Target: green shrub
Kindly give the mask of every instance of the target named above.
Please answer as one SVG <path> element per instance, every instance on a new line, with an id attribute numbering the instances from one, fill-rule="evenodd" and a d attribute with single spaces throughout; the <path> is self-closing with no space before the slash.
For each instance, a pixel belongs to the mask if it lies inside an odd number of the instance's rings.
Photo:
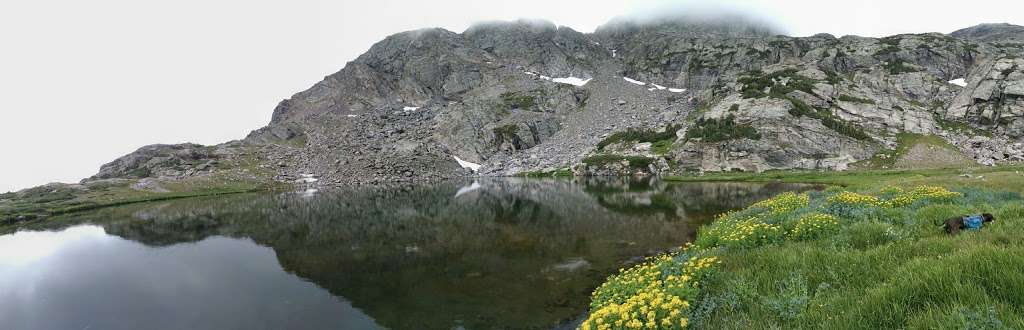
<path id="1" fill-rule="evenodd" d="M 836 85 L 840 84 L 843 79 L 842 76 L 833 71 L 827 70 L 825 70 L 826 78 L 826 82 L 832 85 Z M 839 52 L 840 55 L 843 52 Z M 837 53 L 837 57 L 839 56 Z"/>
<path id="2" fill-rule="evenodd" d="M 723 118 L 719 119 L 709 119 L 701 118 L 697 120 L 695 124 L 688 129 L 685 135 L 686 139 L 700 139 L 704 142 L 718 142 L 736 139 L 745 138 L 753 140 L 759 140 L 761 136 L 754 127 L 748 124 L 739 124 L 735 123 L 735 117 L 731 114 Z"/>
<path id="3" fill-rule="evenodd" d="M 871 136 L 866 133 L 860 128 L 835 117 L 830 114 L 821 118 L 820 118 L 823 125 L 839 133 L 853 138 L 859 140 L 870 140 Z"/>
<path id="4" fill-rule="evenodd" d="M 860 128 L 844 121 L 836 117 L 829 111 L 816 109 L 808 105 L 803 101 L 793 97 L 785 96 L 784 98 L 792 103 L 792 107 L 789 111 L 790 114 L 796 117 L 806 116 L 817 119 L 825 126 L 839 133 L 853 138 L 859 140 L 870 140 L 871 136 L 866 133 Z"/>
<path id="5" fill-rule="evenodd" d="M 862 98 L 854 97 L 849 95 L 843 94 L 839 94 L 841 95 L 837 98 L 841 101 L 857 103 L 868 104 L 877 104 L 874 100 Z"/>
<path id="6" fill-rule="evenodd" d="M 648 129 L 640 129 L 630 128 L 625 131 L 614 133 L 601 141 L 597 145 L 598 150 L 603 150 L 604 147 L 617 143 L 626 142 L 649 142 L 654 143 L 662 141 L 667 141 L 670 143 L 676 139 L 676 133 L 681 127 L 681 125 L 668 125 L 664 131 L 658 132 Z"/>
<path id="7" fill-rule="evenodd" d="M 913 66 L 906 65 L 903 60 L 895 59 L 885 63 L 883 66 L 890 74 L 895 75 L 905 73 L 916 72 L 921 71 Z"/>
<path id="8" fill-rule="evenodd" d="M 736 80 L 743 85 L 741 91 L 743 98 L 758 98 L 768 96 L 780 98 L 793 91 L 797 90 L 812 94 L 815 80 L 798 74 L 796 69 L 790 68 L 767 74 L 759 70 L 749 71 Z M 787 84 L 782 84 L 783 79 L 788 79 Z M 764 92 L 768 89 L 767 93 Z"/>
<path id="9" fill-rule="evenodd" d="M 796 117 L 807 116 L 814 118 L 819 118 L 818 111 L 813 108 L 801 100 L 793 97 L 785 96 L 783 97 L 791 103 L 792 107 L 788 112 L 792 115 Z"/>
<path id="10" fill-rule="evenodd" d="M 651 152 L 658 155 L 665 155 L 670 151 L 674 141 L 666 139 L 667 140 L 662 140 L 655 142 L 651 145 Z"/>

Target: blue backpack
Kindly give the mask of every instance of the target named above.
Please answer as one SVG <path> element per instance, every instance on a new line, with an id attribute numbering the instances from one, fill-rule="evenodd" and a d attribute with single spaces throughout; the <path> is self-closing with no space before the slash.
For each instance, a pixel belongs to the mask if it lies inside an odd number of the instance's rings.
<path id="1" fill-rule="evenodd" d="M 980 230 L 983 224 L 983 219 L 982 215 L 971 215 L 963 217 L 964 228 L 970 230 Z"/>

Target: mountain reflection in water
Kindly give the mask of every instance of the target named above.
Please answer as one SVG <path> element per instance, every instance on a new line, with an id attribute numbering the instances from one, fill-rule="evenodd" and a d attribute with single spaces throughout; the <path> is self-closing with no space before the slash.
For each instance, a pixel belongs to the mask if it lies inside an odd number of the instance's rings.
<path id="1" fill-rule="evenodd" d="M 636 258 L 670 249 L 690 240 L 696 228 L 718 213 L 742 207 L 784 191 L 814 189 L 807 185 L 732 183 L 669 183 L 627 179 L 579 180 L 530 180 L 502 179 L 387 188 L 375 187 L 281 193 L 249 194 L 124 206 L 49 221 L 29 232 L 0 236 L 0 249 L 53 250 L 35 255 L 4 251 L 0 256 L 0 283 L 0 319 L 18 329 L 102 328 L 106 329 L 347 328 L 438 329 L 549 328 L 576 318 L 586 310 L 590 292 L 606 277 Z"/>

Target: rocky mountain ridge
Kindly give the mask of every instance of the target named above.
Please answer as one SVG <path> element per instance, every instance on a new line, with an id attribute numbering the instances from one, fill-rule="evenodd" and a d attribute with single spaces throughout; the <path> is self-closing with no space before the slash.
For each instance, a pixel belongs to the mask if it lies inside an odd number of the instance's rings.
<path id="1" fill-rule="evenodd" d="M 907 134 L 941 137 L 945 148 L 985 165 L 1024 160 L 1024 46 L 1019 25 L 982 25 L 947 34 L 931 33 L 872 38 L 821 34 L 808 37 L 787 37 L 756 26 L 715 26 L 665 20 L 646 22 L 614 21 L 589 34 L 541 21 L 479 23 L 461 34 L 441 29 L 426 29 L 395 34 L 374 45 L 369 51 L 309 89 L 279 103 L 269 125 L 252 132 L 247 138 L 211 148 L 195 145 L 149 146 L 106 165 L 90 180 L 152 177 L 174 179 L 216 174 L 226 162 L 251 164 L 277 181 L 325 184 L 378 183 L 477 175 L 500 176 L 570 172 L 579 175 L 616 175 L 787 169 L 841 170 L 869 166 L 897 166 L 883 161 Z"/>

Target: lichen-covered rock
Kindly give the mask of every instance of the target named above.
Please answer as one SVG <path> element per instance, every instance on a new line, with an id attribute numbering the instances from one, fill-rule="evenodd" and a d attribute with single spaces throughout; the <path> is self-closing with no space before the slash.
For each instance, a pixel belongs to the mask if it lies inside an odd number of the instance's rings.
<path id="1" fill-rule="evenodd" d="M 179 144 L 177 145 L 152 145 L 143 147 L 132 153 L 117 159 L 102 166 L 99 173 L 86 180 L 92 180 L 116 178 L 137 178 L 160 177 L 181 178 L 213 170 L 213 166 L 217 163 L 218 157 L 211 148 L 195 144 Z"/>
<path id="2" fill-rule="evenodd" d="M 1019 138 L 1024 137 L 1024 59 L 1012 57 L 1000 57 L 985 60 L 976 65 L 967 79 L 967 86 L 954 98 L 944 114 L 946 119 L 971 123 L 975 128 L 979 130 L 996 132 L 1011 138 Z"/>

